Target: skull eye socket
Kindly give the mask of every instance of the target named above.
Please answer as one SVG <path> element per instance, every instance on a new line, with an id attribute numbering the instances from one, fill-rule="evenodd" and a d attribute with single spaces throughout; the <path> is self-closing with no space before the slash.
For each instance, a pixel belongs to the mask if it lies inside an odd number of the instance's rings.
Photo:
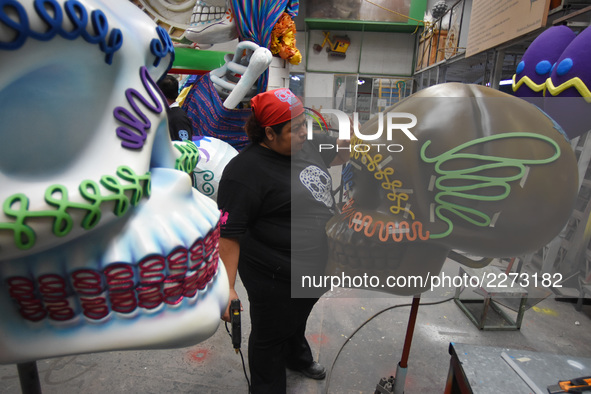
<path id="1" fill-rule="evenodd" d="M 68 170 L 91 143 L 96 136 L 94 128 L 88 126 L 102 123 L 105 114 L 104 107 L 108 105 L 106 98 L 112 94 L 113 86 L 99 78 L 87 78 L 92 72 L 92 67 L 99 69 L 104 65 L 83 66 L 81 56 L 72 49 L 64 58 L 81 59 L 77 62 L 72 60 L 69 64 L 50 63 L 41 65 L 31 73 L 17 77 L 10 84 L 0 87 L 0 117 L 3 129 L 13 131 L 2 134 L 3 142 L 0 146 L 0 168 L 3 174 L 18 179 L 52 176 Z M 117 72 L 116 67 L 110 67 L 113 73 Z M 103 74 L 97 69 L 97 75 Z M 82 103 L 93 103 L 86 105 L 79 105 Z"/>

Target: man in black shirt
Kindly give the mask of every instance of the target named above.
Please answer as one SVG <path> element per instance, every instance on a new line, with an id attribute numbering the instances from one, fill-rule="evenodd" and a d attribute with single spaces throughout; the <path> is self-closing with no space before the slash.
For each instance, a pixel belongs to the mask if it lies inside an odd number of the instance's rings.
<path id="1" fill-rule="evenodd" d="M 180 107 L 176 101 L 178 94 L 179 84 L 177 79 L 171 75 L 165 75 L 158 83 L 158 85 L 165 97 L 168 103 L 169 107 L 167 112 L 168 118 L 169 132 L 172 140 L 175 141 L 192 140 L 193 134 L 192 124 L 186 113 Z"/>

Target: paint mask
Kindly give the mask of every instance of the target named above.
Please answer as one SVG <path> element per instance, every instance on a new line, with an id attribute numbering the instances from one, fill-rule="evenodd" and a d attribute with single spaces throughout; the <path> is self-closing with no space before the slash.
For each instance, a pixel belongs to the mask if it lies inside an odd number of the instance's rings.
<path id="1" fill-rule="evenodd" d="M 437 276 L 450 251 L 456 250 L 483 257 L 510 257 L 536 251 L 555 237 L 561 230 L 570 216 L 577 194 L 577 163 L 571 147 L 556 123 L 536 107 L 523 100 L 483 86 L 448 83 L 424 89 L 386 110 L 380 127 L 379 117 L 374 117 L 359 130 L 366 138 L 352 140 L 352 156 L 343 176 L 346 193 L 350 199 L 339 214 L 327 223 L 330 253 L 327 271 L 332 274 L 375 275 L 385 280 L 387 276 Z M 387 113 L 402 113 L 399 120 L 394 116 L 392 123 L 408 123 L 408 113 L 416 116 L 417 124 L 408 130 L 417 140 L 412 140 L 395 128 L 387 139 Z M 407 287 L 382 289 L 401 295 L 417 295 L 427 288 Z M 480 263 L 463 260 L 462 262 L 476 266 Z"/>
<path id="2" fill-rule="evenodd" d="M 224 2 L 219 0 L 212 0 L 206 1 L 197 0 L 193 10 L 189 26 L 184 33 L 187 39 L 200 45 L 211 45 L 230 41 L 238 37 L 236 23 L 229 1 Z"/>
<path id="3" fill-rule="evenodd" d="M 166 103 L 155 83 L 171 65 L 174 53 L 169 35 L 129 1 L 55 0 L 36 2 L 30 0 L 0 6 L 0 158 L 0 312 L 0 364 L 17 363 L 72 354 L 127 349 L 145 349 L 187 346 L 203 341 L 214 333 L 227 303 L 228 287 L 226 272 L 218 260 L 217 242 L 219 214 L 216 204 L 191 187 L 190 176 L 174 168 L 195 168 L 197 150 L 175 151 L 167 132 Z"/>

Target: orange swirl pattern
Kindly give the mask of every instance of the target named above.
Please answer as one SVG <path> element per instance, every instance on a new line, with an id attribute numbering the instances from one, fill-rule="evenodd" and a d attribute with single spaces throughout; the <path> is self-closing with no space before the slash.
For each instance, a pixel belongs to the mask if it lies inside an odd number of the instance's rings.
<path id="1" fill-rule="evenodd" d="M 378 231 L 378 239 L 382 242 L 386 242 L 391 239 L 395 242 L 401 242 L 405 240 L 410 241 L 414 241 L 418 239 L 423 240 L 429 239 L 430 235 L 429 231 L 423 231 L 423 224 L 418 221 L 403 221 L 396 223 L 389 221 L 385 223 L 380 220 L 374 221 L 372 216 L 355 210 L 353 199 L 344 206 L 342 212 L 348 220 L 348 227 L 357 232 L 361 232 L 366 236 L 372 238 Z"/>

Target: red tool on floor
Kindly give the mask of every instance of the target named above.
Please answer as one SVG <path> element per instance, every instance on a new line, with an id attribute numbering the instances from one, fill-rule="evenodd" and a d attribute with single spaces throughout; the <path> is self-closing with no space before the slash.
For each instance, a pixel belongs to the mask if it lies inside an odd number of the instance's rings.
<path id="1" fill-rule="evenodd" d="M 586 377 L 581 377 L 569 380 L 563 381 L 559 381 L 557 385 L 548 386 L 548 390 L 549 394 L 568 393 L 583 393 L 587 392 L 591 393 L 591 375 Z"/>

